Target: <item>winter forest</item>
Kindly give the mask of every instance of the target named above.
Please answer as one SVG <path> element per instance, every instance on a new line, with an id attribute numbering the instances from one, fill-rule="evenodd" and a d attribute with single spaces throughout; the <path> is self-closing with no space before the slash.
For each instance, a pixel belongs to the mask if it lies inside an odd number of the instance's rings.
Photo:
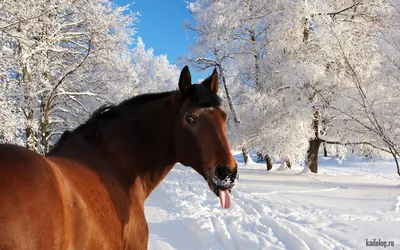
<path id="1" fill-rule="evenodd" d="M 400 140 L 400 121 L 397 116 L 400 110 L 400 4 L 393 0 L 200 0 L 187 2 L 187 7 L 195 21 L 184 23 L 185 28 L 197 34 L 190 53 L 181 56 L 181 65 L 171 65 L 166 56 L 155 56 L 152 49 L 147 47 L 134 27 L 140 16 L 128 10 L 128 6 L 120 7 L 108 0 L 65 1 L 59 0 L 33 0 L 29 1 L 0 1 L 0 143 L 18 144 L 45 155 L 65 130 L 71 130 L 87 120 L 92 112 L 104 104 L 116 103 L 142 93 L 167 91 L 176 89 L 180 70 L 185 64 L 200 71 L 217 68 L 220 78 L 220 95 L 228 115 L 228 136 L 232 150 L 242 151 L 245 157 L 249 152 L 256 152 L 260 160 L 266 160 L 268 170 L 274 161 L 280 161 L 288 166 L 303 164 L 312 172 L 318 173 L 318 154 L 334 156 L 340 160 L 349 155 L 386 159 L 393 162 L 393 171 L 399 174 Z"/>

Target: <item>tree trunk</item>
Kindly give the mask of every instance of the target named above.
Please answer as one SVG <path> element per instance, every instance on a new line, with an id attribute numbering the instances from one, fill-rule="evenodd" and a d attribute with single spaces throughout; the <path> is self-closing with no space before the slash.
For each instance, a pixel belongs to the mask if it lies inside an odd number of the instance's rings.
<path id="1" fill-rule="evenodd" d="M 309 141 L 309 148 L 307 152 L 307 165 L 309 168 L 311 172 L 316 173 L 318 172 L 318 154 L 320 146 L 322 142 L 319 138 L 318 136 L 319 126 L 319 113 L 320 112 L 316 111 L 314 113 L 314 117 L 312 123 L 312 127 L 314 131 L 315 137 Z"/>
<path id="2" fill-rule="evenodd" d="M 396 166 L 397 168 L 397 172 L 400 177 L 400 168 L 399 163 L 397 158 L 398 154 L 398 152 L 394 149 L 391 148 L 393 147 L 389 147 L 390 152 L 392 155 L 395 161 Z"/>
<path id="3" fill-rule="evenodd" d="M 316 173 L 318 172 L 318 153 L 321 142 L 321 140 L 317 138 L 310 140 L 309 144 L 309 148 L 307 152 L 307 165 L 309 168 L 311 172 Z"/>
<path id="4" fill-rule="evenodd" d="M 268 156 L 270 155 L 266 155 L 265 158 L 267 167 L 267 171 L 270 171 L 272 169 L 273 165 L 272 164 L 272 159 Z"/>
<path id="5" fill-rule="evenodd" d="M 286 161 L 285 161 L 288 168 L 289 169 L 291 169 L 291 163 L 289 159 L 287 157 Z"/>
<path id="6" fill-rule="evenodd" d="M 255 29 L 252 29 L 250 32 L 250 38 L 252 42 L 253 46 L 254 67 L 255 69 L 255 86 L 258 91 L 261 91 L 260 74 L 259 58 L 257 46 L 257 38 L 255 33 Z"/>
<path id="7" fill-rule="evenodd" d="M 248 153 L 245 148 L 246 147 L 242 147 L 242 152 L 243 158 L 245 165 L 248 161 L 248 156 L 249 158 Z"/>
<path id="8" fill-rule="evenodd" d="M 34 132 L 32 128 L 33 116 L 33 111 L 29 110 L 25 112 L 26 114 L 26 121 L 25 128 L 26 144 L 26 148 L 31 149 L 29 150 L 35 151 L 35 137 Z"/>
<path id="9" fill-rule="evenodd" d="M 324 157 L 328 157 L 328 155 L 326 147 L 326 143 L 323 143 Z"/>
<path id="10" fill-rule="evenodd" d="M 49 130 L 50 122 L 49 118 L 49 113 L 50 111 L 44 96 L 42 96 L 41 105 L 41 117 L 39 129 L 40 137 L 40 143 L 42 147 L 41 153 L 44 155 L 49 152 L 49 140 L 48 142 L 50 132 Z"/>
<path id="11" fill-rule="evenodd" d="M 400 168 L 399 163 L 397 157 L 398 156 L 394 156 L 397 169 L 397 172 L 400 177 Z"/>
<path id="12" fill-rule="evenodd" d="M 256 29 L 254 26 L 250 28 L 248 28 L 249 36 L 251 43 L 253 47 L 254 67 L 255 71 L 254 75 L 255 79 L 255 83 L 254 81 L 255 86 L 258 91 L 261 91 L 260 76 L 259 56 L 259 49 L 257 45 L 257 38 Z M 256 15 L 253 12 L 253 0 L 249 0 L 248 2 L 249 6 L 249 10 L 252 16 Z"/>
<path id="13" fill-rule="evenodd" d="M 32 90 L 30 85 L 31 83 L 30 74 L 28 69 L 27 62 L 23 61 L 21 62 L 22 66 L 22 79 L 25 90 L 24 97 L 24 107 L 23 109 L 26 120 L 25 123 L 26 148 L 35 152 L 37 151 L 37 132 L 36 134 L 33 128 L 34 118 L 33 102 L 32 98 L 30 94 Z M 19 45 L 19 52 L 22 53 L 22 46 L 20 42 Z"/>
<path id="14" fill-rule="evenodd" d="M 228 103 L 234 119 L 234 121 L 237 125 L 238 124 L 241 122 L 240 118 L 233 103 L 233 101 L 227 86 L 226 81 L 225 75 L 223 69 L 221 65 L 217 65 L 219 69 L 219 71 L 222 81 L 227 98 Z"/>

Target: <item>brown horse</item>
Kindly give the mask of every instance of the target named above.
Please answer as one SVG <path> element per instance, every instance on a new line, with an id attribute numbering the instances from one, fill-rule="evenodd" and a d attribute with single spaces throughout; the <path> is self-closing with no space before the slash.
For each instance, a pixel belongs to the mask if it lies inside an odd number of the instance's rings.
<path id="1" fill-rule="evenodd" d="M 125 101 L 116 106 L 101 108 L 84 124 L 73 131 L 65 133 L 49 154 L 44 157 L 21 147 L 10 145 L 0 145 L 0 249 L 147 249 L 148 239 L 148 229 L 144 214 L 144 203 L 146 199 L 177 162 L 190 166 L 205 178 L 210 188 L 220 199 L 221 205 L 226 209 L 230 204 L 230 189 L 234 186 L 237 175 L 237 165 L 231 154 L 226 137 L 226 115 L 220 107 L 220 100 L 217 95 L 218 87 L 218 77 L 216 71 L 201 84 L 192 84 L 189 70 L 186 66 L 182 71 L 179 82 L 179 90 L 165 93 L 141 95 Z"/>

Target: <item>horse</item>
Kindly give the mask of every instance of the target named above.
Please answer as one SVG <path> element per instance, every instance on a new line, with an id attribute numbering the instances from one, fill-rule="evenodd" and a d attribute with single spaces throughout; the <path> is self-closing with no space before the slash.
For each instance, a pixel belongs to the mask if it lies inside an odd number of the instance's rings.
<path id="1" fill-rule="evenodd" d="M 218 74 L 216 70 L 200 84 L 192 84 L 189 68 L 185 66 L 181 72 L 177 91 L 139 95 L 126 100 L 115 106 L 102 106 L 83 124 L 72 131 L 67 131 L 46 156 L 42 156 L 22 147 L 4 144 L 0 145 L 0 249 L 147 249 L 149 232 L 144 213 L 144 203 L 151 193 L 173 167 L 178 162 L 193 169 L 203 177 L 211 191 L 219 197 L 222 208 L 230 207 L 230 191 L 234 186 L 238 177 L 238 166 L 231 153 L 226 136 L 226 114 L 221 107 L 221 100 L 218 96 Z"/>

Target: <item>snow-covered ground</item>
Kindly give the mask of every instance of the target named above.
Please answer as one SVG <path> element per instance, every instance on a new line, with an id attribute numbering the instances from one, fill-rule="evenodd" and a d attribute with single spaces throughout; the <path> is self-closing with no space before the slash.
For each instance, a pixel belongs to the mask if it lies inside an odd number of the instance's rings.
<path id="1" fill-rule="evenodd" d="M 356 158 L 344 160 L 340 166 L 336 160 L 321 158 L 319 174 L 302 173 L 303 167 L 294 168 L 290 171 L 278 171 L 279 164 L 274 165 L 274 171 L 267 172 L 264 164 L 252 164 L 240 167 L 240 178 L 231 195 L 231 207 L 225 210 L 221 208 L 219 200 L 209 189 L 203 178 L 189 168 L 177 165 L 155 190 L 146 202 L 146 214 L 150 232 L 149 249 L 184 249 L 241 249 L 246 250 L 269 249 L 377 249 L 385 247 L 367 247 L 367 241 L 393 241 L 396 246 L 385 249 L 400 249 L 400 182 L 393 163 L 383 162 L 368 163 Z M 236 157 L 240 164 L 240 156 Z"/>

